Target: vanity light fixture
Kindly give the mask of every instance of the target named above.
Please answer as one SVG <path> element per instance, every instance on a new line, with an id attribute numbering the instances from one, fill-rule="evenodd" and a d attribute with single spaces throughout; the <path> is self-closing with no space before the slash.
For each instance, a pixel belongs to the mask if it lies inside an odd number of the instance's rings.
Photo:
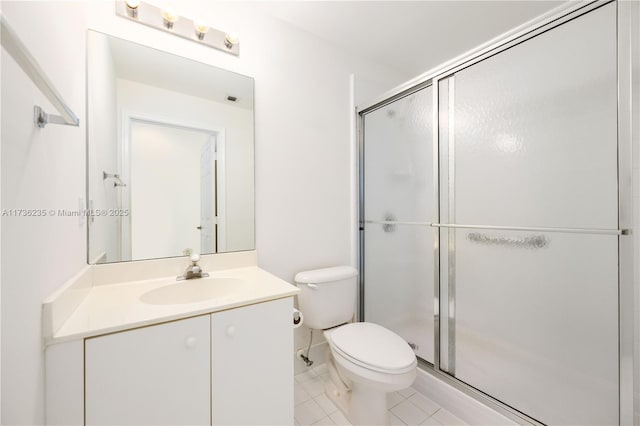
<path id="1" fill-rule="evenodd" d="M 162 8 L 137 0 L 115 0 L 116 15 L 144 25 L 168 32 L 181 37 L 234 55 L 239 56 L 239 38 L 237 33 L 227 32 L 210 27 L 202 20 L 193 20 L 179 15 L 173 6 L 167 5 Z"/>

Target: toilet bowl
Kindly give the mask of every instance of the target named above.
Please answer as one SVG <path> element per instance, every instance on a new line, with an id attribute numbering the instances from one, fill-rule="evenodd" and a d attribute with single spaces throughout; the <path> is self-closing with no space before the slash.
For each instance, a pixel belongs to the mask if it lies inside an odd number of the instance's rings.
<path id="1" fill-rule="evenodd" d="M 409 387 L 415 381 L 417 360 L 413 352 L 405 341 L 393 332 L 374 323 L 359 322 L 344 325 L 329 330 L 325 330 L 324 334 L 330 346 L 332 360 L 338 372 L 338 376 L 348 383 L 349 392 L 347 406 L 347 416 L 353 425 L 385 425 L 389 423 L 386 401 L 386 394 Z M 334 394 L 331 399 L 338 399 L 339 396 Z"/>
<path id="2" fill-rule="evenodd" d="M 326 386 L 327 396 L 334 401 L 353 425 L 389 425 L 389 420 L 386 404 L 386 393 L 409 387 L 415 381 L 417 361 L 414 352 L 402 338 L 393 332 L 377 324 L 364 322 L 349 322 L 354 314 L 357 270 L 350 267 L 335 267 L 303 272 L 296 275 L 295 280 L 301 289 L 298 299 L 300 310 L 305 314 L 305 324 L 311 328 L 323 330 L 328 343 L 330 356 L 328 361 L 331 380 Z"/>

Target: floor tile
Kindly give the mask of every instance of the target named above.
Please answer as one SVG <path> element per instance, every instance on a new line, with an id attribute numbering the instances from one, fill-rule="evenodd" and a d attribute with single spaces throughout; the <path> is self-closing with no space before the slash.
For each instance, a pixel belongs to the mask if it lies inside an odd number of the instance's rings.
<path id="1" fill-rule="evenodd" d="M 320 420 L 326 416 L 326 414 L 318 404 L 317 402 L 312 399 L 311 400 L 295 406 L 294 411 L 294 416 L 296 421 L 302 426 L 308 426 Z"/>
<path id="2" fill-rule="evenodd" d="M 295 426 L 335 426 L 351 426 L 346 417 L 324 393 L 325 381 L 330 380 L 327 364 L 321 364 L 295 376 L 294 390 L 295 412 Z M 450 412 L 439 407 L 437 403 L 418 392 L 412 387 L 387 394 L 387 405 L 391 426 L 450 426 L 467 425 L 462 420 Z"/>
<path id="3" fill-rule="evenodd" d="M 318 376 L 328 373 L 328 367 L 326 363 L 324 363 L 312 368 L 312 371 Z"/>
<path id="4" fill-rule="evenodd" d="M 318 377 L 324 382 L 328 382 L 326 381 L 331 380 L 328 372 L 321 374 Z"/>
<path id="5" fill-rule="evenodd" d="M 313 426 L 331 426 L 335 425 L 335 424 L 332 419 L 328 416 L 326 416 L 317 422 L 313 423 Z"/>
<path id="6" fill-rule="evenodd" d="M 296 382 L 301 383 L 313 379 L 317 377 L 317 374 L 312 370 L 314 369 L 310 369 L 302 373 L 298 374 L 294 376 Z"/>
<path id="7" fill-rule="evenodd" d="M 412 403 L 425 412 L 429 415 L 432 415 L 440 408 L 435 402 L 421 394 L 417 392 L 409 398 L 408 397 L 408 401 Z"/>
<path id="8" fill-rule="evenodd" d="M 448 411 L 443 409 L 440 409 L 431 417 L 446 426 L 451 426 L 466 425 L 466 423 Z"/>
<path id="9" fill-rule="evenodd" d="M 301 383 L 302 386 L 307 393 L 313 397 L 319 396 L 324 393 L 325 386 L 323 381 L 318 377 L 312 379 Z"/>
<path id="10" fill-rule="evenodd" d="M 323 410 L 326 414 L 331 414 L 339 409 L 337 409 L 337 408 L 331 400 L 330 400 L 324 393 L 320 395 L 314 398 L 314 399 Z"/>
<path id="11" fill-rule="evenodd" d="M 410 387 L 408 388 L 406 388 L 399 391 L 397 392 L 405 398 L 408 398 L 413 395 L 416 391 L 414 388 Z"/>
<path id="12" fill-rule="evenodd" d="M 390 411 L 389 415 L 390 421 L 390 426 L 406 426 L 406 424 L 396 416 L 392 413 Z"/>
<path id="13" fill-rule="evenodd" d="M 427 419 L 429 415 L 408 401 L 404 401 L 389 410 L 401 420 L 408 425 L 417 425 Z"/>
<path id="14" fill-rule="evenodd" d="M 294 383 L 294 405 L 297 405 L 308 400 L 312 398 L 310 394 L 303 388 L 302 384 Z"/>
<path id="15" fill-rule="evenodd" d="M 329 417 L 333 420 L 336 425 L 341 426 L 351 426 L 351 424 L 346 418 L 342 412 L 338 410 L 330 415 Z"/>
<path id="16" fill-rule="evenodd" d="M 387 409 L 389 409 L 404 401 L 406 399 L 403 397 L 397 392 L 392 392 L 387 394 Z"/>
<path id="17" fill-rule="evenodd" d="M 440 422 L 436 420 L 432 417 L 429 418 L 420 424 L 420 426 L 444 426 Z"/>

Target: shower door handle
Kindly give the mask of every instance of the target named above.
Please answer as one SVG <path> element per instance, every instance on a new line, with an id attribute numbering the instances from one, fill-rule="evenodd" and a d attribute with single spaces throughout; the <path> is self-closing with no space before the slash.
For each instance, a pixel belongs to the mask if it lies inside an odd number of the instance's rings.
<path id="1" fill-rule="evenodd" d="M 549 241 L 545 235 L 541 234 L 523 237 L 496 237 L 476 232 L 472 232 L 467 235 L 467 239 L 471 242 L 481 244 L 516 247 L 519 248 L 525 248 L 538 249 L 545 248 L 549 243 Z"/>

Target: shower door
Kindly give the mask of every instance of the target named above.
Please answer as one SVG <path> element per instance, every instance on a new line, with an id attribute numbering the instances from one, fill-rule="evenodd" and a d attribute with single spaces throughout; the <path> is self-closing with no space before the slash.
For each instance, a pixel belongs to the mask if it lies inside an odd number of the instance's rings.
<path id="1" fill-rule="evenodd" d="M 363 267 L 360 271 L 366 279 L 366 289 L 364 293 L 365 320 L 380 324 L 392 330 L 405 339 L 422 359 L 433 362 L 434 331 L 433 243 L 436 231 L 429 226 L 434 215 L 433 182 L 433 128 L 433 92 L 430 86 L 406 96 L 366 115 L 363 129 L 366 142 L 363 150 L 364 202 L 362 206 L 364 216 Z"/>
<path id="2" fill-rule="evenodd" d="M 591 10 L 527 34 L 494 52 L 462 62 L 410 90 L 361 111 L 361 270 L 362 276 L 361 319 L 381 324 L 401 335 L 415 350 L 418 357 L 433 364 L 437 375 L 450 377 L 503 403 L 502 407 L 516 417 L 518 412 L 549 425 L 612 425 L 620 422 L 619 308 L 618 103 L 617 2 L 593 5 Z"/>
<path id="3" fill-rule="evenodd" d="M 438 80 L 440 195 L 440 248 L 440 368 L 460 380 L 543 423 L 567 425 L 618 424 L 618 218 L 616 24 L 616 3 L 611 3 L 560 26 Z"/>

